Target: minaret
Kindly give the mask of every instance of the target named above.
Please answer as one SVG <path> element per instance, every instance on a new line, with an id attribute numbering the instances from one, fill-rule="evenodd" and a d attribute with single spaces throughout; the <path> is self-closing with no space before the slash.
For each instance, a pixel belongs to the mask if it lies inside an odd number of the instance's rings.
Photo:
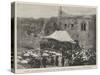
<path id="1" fill-rule="evenodd" d="M 61 19 L 62 19 L 62 6 L 60 6 L 58 12 L 58 29 L 63 30 Z"/>
<path id="2" fill-rule="evenodd" d="M 62 16 L 62 6 L 60 6 L 59 9 L 58 13 L 58 17 L 61 18 Z"/>

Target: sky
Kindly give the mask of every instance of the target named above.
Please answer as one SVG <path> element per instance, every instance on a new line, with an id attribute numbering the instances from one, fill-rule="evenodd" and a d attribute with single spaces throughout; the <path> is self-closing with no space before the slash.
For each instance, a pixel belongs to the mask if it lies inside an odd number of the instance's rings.
<path id="1" fill-rule="evenodd" d="M 54 5 L 48 4 L 42 4 L 28 3 L 17 3 L 17 12 L 16 12 L 18 17 L 23 17 L 28 18 L 26 17 L 37 18 L 43 18 L 41 17 L 46 18 L 54 16 L 58 16 L 59 7 L 61 6 L 57 5 L 52 4 Z M 84 6 L 86 7 L 82 6 L 81 7 L 77 6 L 70 6 L 64 5 L 66 6 L 62 6 L 62 10 L 67 14 L 76 15 L 87 15 L 96 14 L 96 9 L 93 7 L 88 7 Z"/>

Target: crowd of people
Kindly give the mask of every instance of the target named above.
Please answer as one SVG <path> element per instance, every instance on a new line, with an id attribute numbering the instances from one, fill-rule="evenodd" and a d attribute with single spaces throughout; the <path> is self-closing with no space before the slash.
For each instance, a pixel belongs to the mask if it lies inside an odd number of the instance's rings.
<path id="1" fill-rule="evenodd" d="M 39 68 L 54 67 L 59 67 L 70 66 L 85 65 L 92 65 L 96 64 L 96 51 L 93 49 L 83 49 L 85 48 L 78 50 L 70 50 L 59 52 L 47 50 L 45 50 L 41 52 L 40 50 L 36 52 L 35 52 L 28 50 L 25 52 L 23 52 L 21 56 L 18 56 L 18 63 L 24 66 L 24 67 L 31 68 Z"/>

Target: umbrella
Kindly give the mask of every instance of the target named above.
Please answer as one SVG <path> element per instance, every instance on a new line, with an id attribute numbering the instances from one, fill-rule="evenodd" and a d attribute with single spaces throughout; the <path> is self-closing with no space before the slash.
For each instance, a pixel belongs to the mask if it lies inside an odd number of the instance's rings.
<path id="1" fill-rule="evenodd" d="M 49 56 L 49 54 L 45 53 L 43 53 L 43 56 Z"/>
<path id="2" fill-rule="evenodd" d="M 29 62 L 31 60 L 28 58 L 25 60 Z"/>
<path id="3" fill-rule="evenodd" d="M 30 54 L 34 57 L 38 57 L 38 55 L 36 54 Z"/>
<path id="4" fill-rule="evenodd" d="M 22 59 L 22 57 L 20 56 L 18 56 L 18 59 Z"/>
<path id="5" fill-rule="evenodd" d="M 29 53 L 25 53 L 24 56 L 30 56 Z"/>
<path id="6" fill-rule="evenodd" d="M 50 52 L 46 50 L 45 52 Z"/>
<path id="7" fill-rule="evenodd" d="M 55 54 L 57 52 L 51 51 L 49 52 Z"/>
<path id="8" fill-rule="evenodd" d="M 26 60 L 22 60 L 21 63 L 23 64 L 27 64 L 29 62 Z"/>
<path id="9" fill-rule="evenodd" d="M 38 50 L 40 51 L 40 48 L 35 49 Z"/>
<path id="10" fill-rule="evenodd" d="M 31 51 L 26 52 L 29 54 L 30 54 L 33 52 Z"/>
<path id="11" fill-rule="evenodd" d="M 55 53 L 55 55 L 60 56 L 63 54 L 57 53 Z"/>

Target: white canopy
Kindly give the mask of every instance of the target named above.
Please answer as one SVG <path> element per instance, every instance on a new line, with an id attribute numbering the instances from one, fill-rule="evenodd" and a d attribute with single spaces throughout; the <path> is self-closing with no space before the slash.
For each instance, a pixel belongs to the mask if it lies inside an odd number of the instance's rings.
<path id="1" fill-rule="evenodd" d="M 48 38 L 55 39 L 62 42 L 74 42 L 70 36 L 67 31 L 55 31 L 54 33 L 48 36 L 43 37 L 46 38 Z"/>

